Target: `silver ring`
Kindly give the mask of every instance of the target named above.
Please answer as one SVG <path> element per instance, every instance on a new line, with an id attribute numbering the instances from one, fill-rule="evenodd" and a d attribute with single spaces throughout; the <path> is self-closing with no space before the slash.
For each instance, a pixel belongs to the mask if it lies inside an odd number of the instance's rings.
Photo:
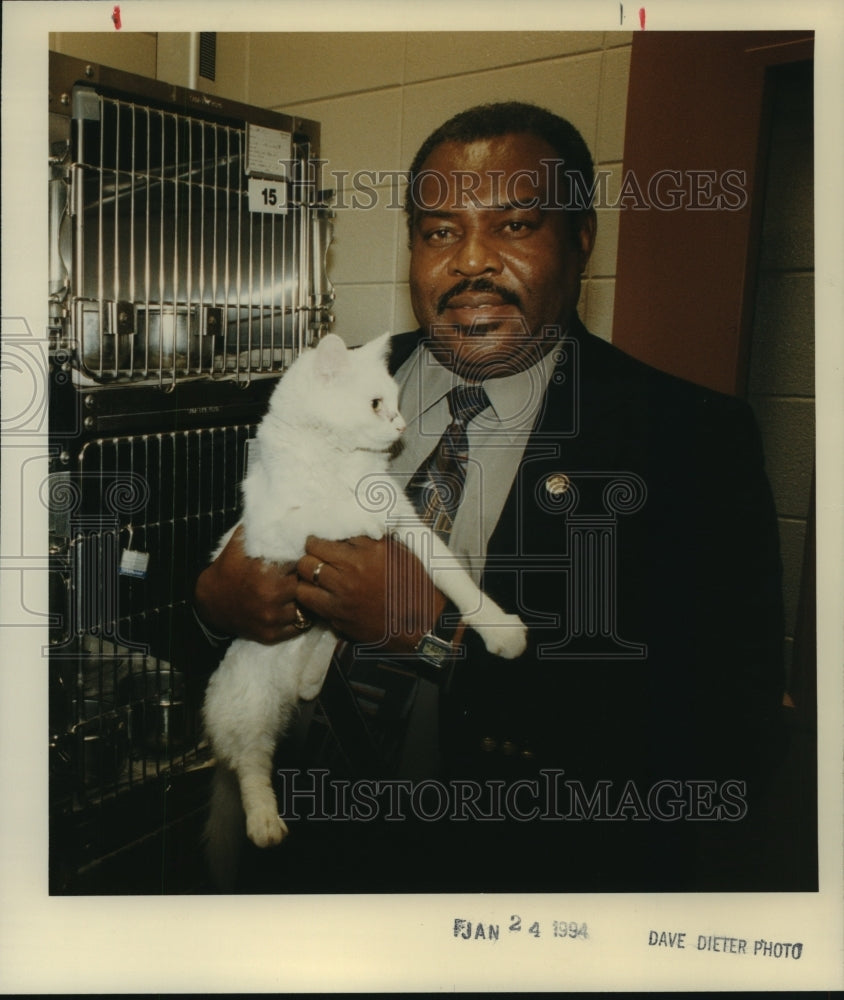
<path id="1" fill-rule="evenodd" d="M 319 577 L 322 570 L 325 564 L 324 562 L 319 562 L 313 572 L 312 577 L 312 584 L 315 586 L 319 586 Z"/>
<path id="2" fill-rule="evenodd" d="M 295 613 L 293 623 L 292 623 L 295 629 L 300 632 L 306 632 L 312 627 L 313 623 L 303 615 L 298 606 L 295 609 Z"/>

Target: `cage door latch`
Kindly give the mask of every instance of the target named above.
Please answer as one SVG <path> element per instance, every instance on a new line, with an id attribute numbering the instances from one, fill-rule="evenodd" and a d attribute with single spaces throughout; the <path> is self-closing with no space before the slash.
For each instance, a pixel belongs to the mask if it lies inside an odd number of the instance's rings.
<path id="1" fill-rule="evenodd" d="M 135 305 L 128 301 L 107 301 L 104 305 L 104 332 L 113 335 L 134 335 L 136 331 Z"/>

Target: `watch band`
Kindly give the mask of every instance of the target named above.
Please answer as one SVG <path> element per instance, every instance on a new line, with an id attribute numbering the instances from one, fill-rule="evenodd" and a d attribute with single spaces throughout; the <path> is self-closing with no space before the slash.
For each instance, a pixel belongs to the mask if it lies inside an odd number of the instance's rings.
<path id="1" fill-rule="evenodd" d="M 460 620 L 459 611 L 451 602 L 447 602 L 439 617 L 430 630 L 420 640 L 415 649 L 415 654 L 418 658 L 440 670 L 452 664 L 463 652 L 461 642 L 466 625 Z"/>
<path id="2" fill-rule="evenodd" d="M 437 637 L 446 641 L 453 642 L 456 634 L 459 629 L 465 628 L 461 619 L 459 610 L 451 601 L 447 601 L 437 620 L 432 627 L 431 633 Z"/>

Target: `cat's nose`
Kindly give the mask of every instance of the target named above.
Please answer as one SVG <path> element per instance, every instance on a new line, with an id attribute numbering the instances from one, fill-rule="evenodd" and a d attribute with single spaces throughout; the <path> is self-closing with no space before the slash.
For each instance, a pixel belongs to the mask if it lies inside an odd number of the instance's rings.
<path id="1" fill-rule="evenodd" d="M 398 433 L 403 433 L 406 428 L 406 424 L 404 420 L 401 415 L 397 413 L 392 422 L 395 429 Z"/>

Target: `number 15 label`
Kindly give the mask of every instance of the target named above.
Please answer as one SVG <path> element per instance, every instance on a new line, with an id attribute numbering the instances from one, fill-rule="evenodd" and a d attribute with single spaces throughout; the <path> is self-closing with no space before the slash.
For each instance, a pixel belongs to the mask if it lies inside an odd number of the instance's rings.
<path id="1" fill-rule="evenodd" d="M 287 187 L 286 182 L 260 179 L 261 178 L 248 178 L 248 203 L 249 211 L 254 213 L 287 214 Z"/>

